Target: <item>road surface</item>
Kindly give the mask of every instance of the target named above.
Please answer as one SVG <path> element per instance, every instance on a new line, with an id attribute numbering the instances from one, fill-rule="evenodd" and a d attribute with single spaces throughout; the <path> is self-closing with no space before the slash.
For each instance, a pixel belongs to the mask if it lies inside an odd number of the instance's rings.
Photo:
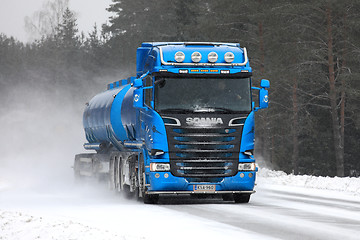
<path id="1" fill-rule="evenodd" d="M 347 196 L 340 192 L 313 190 L 303 188 L 287 187 L 263 184 L 258 184 L 257 191 L 252 197 L 249 204 L 235 204 L 231 202 L 224 202 L 219 199 L 194 199 L 187 197 L 180 197 L 175 199 L 167 197 L 160 199 L 159 205 L 145 205 L 135 200 L 128 200 L 99 186 L 95 188 L 89 186 L 65 187 L 66 186 L 46 188 L 44 186 L 24 189 L 20 187 L 10 187 L 0 190 L 0 239 L 139 239 L 170 239 L 204 239 L 327 239 L 360 239 L 360 196 Z"/>

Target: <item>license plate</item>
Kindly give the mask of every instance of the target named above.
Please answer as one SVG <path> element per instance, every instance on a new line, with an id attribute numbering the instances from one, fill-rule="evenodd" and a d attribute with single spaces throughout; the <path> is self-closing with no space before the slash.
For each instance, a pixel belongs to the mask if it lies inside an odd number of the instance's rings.
<path id="1" fill-rule="evenodd" d="M 214 192 L 216 189 L 216 185 L 194 185 L 194 191 L 210 192 Z"/>

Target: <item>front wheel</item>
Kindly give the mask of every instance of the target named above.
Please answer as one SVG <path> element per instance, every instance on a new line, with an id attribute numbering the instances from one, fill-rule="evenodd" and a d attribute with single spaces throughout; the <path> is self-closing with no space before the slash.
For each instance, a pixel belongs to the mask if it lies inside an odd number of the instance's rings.
<path id="1" fill-rule="evenodd" d="M 250 199 L 250 194 L 240 194 L 237 193 L 233 194 L 233 195 L 235 203 L 248 203 Z"/>

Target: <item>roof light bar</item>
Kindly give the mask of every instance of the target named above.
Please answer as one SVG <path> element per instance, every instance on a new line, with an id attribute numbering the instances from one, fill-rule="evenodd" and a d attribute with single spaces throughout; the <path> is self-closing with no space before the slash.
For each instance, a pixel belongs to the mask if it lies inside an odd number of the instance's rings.
<path id="1" fill-rule="evenodd" d="M 164 59 L 162 47 L 159 47 L 160 53 L 160 58 L 162 65 L 179 66 L 244 66 L 248 63 L 248 59 L 247 52 L 246 48 L 243 48 L 244 54 L 244 62 L 240 63 L 198 63 L 194 62 L 190 63 L 186 63 L 182 62 L 181 63 L 173 62 L 166 62 Z"/>

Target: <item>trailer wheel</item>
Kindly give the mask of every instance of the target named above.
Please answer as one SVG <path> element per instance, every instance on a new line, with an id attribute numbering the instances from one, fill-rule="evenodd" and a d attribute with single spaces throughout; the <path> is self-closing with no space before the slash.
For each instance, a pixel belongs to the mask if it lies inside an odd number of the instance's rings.
<path id="1" fill-rule="evenodd" d="M 233 194 L 233 196 L 236 204 L 237 203 L 248 203 L 250 199 L 250 194 Z"/>
<path id="2" fill-rule="evenodd" d="M 139 154 L 138 165 L 138 185 L 137 192 L 138 200 L 140 200 L 140 198 L 144 198 L 145 192 L 145 174 L 144 161 L 143 154 L 141 153 Z"/>
<path id="3" fill-rule="evenodd" d="M 159 199 L 159 195 L 157 194 L 148 194 L 144 193 L 143 196 L 143 202 L 146 204 L 157 204 Z"/>
<path id="4" fill-rule="evenodd" d="M 121 194 L 127 199 L 133 199 L 135 195 L 135 192 L 131 192 L 130 187 L 129 185 L 123 185 L 123 190 L 122 188 Z"/>
<path id="5" fill-rule="evenodd" d="M 114 177 L 115 183 L 115 190 L 118 192 L 122 191 L 121 190 L 121 179 L 120 172 L 121 174 L 120 169 L 120 158 L 117 156 L 115 156 L 114 159 L 114 169 L 115 179 Z"/>
<path id="6" fill-rule="evenodd" d="M 115 160 L 115 156 L 111 156 L 110 160 L 109 171 L 109 186 L 110 190 L 115 190 L 116 188 L 116 175 Z"/>
<path id="7" fill-rule="evenodd" d="M 74 175 L 75 181 L 79 181 L 81 179 L 80 170 L 80 164 L 79 160 L 77 156 L 75 156 L 74 165 Z"/>

